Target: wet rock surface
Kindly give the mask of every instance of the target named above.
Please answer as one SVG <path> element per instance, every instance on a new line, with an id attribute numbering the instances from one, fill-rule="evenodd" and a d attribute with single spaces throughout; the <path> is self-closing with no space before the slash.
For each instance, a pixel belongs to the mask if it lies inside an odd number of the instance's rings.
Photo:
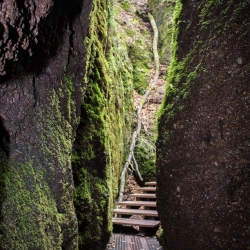
<path id="1" fill-rule="evenodd" d="M 158 201 L 157 205 L 164 232 L 164 238 L 167 249 L 250 249 L 250 141 L 250 118 L 249 109 L 250 87 L 249 83 L 250 77 L 249 67 L 250 63 L 250 32 L 249 17 L 250 5 L 249 1 L 235 1 L 228 6 L 224 0 L 218 4 L 205 5 L 205 1 L 183 1 L 183 10 L 179 20 L 180 26 L 179 35 L 177 39 L 178 47 L 175 57 L 178 63 L 171 66 L 173 71 L 168 78 L 170 86 L 167 90 L 168 95 L 164 106 L 165 110 L 159 122 L 159 137 L 157 145 L 157 177 L 158 189 L 157 193 Z"/>

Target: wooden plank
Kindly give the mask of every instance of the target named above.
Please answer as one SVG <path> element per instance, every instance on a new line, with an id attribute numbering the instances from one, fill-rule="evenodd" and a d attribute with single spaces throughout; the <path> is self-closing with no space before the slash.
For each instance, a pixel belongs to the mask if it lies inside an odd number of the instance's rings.
<path id="1" fill-rule="evenodd" d="M 154 201 L 122 201 L 124 202 L 119 202 L 120 205 L 135 206 L 141 206 L 152 207 L 156 207 L 156 202 Z"/>
<path id="2" fill-rule="evenodd" d="M 156 198 L 156 194 L 149 193 L 145 193 L 141 194 L 135 193 L 137 194 L 130 194 L 128 195 L 132 197 L 145 198 Z"/>
<path id="3" fill-rule="evenodd" d="M 124 225 L 129 225 L 133 226 L 146 227 L 153 228 L 159 225 L 160 223 L 160 221 L 156 220 L 138 220 L 122 218 L 113 218 L 112 220 L 113 224 Z"/>
<path id="4" fill-rule="evenodd" d="M 113 234 L 110 240 L 105 249 L 106 250 L 143 250 L 141 249 L 148 250 L 163 250 L 162 246 L 160 244 L 156 238 L 155 236 L 151 237 L 143 237 L 136 235 L 131 235 Z"/>
<path id="5" fill-rule="evenodd" d="M 137 215 L 152 216 L 156 216 L 156 217 L 158 216 L 158 212 L 155 210 L 147 210 L 131 209 L 114 209 L 114 213 L 118 214 L 122 214 Z"/>
<path id="6" fill-rule="evenodd" d="M 156 182 L 146 182 L 145 185 L 150 186 L 156 186 Z"/>
<path id="7" fill-rule="evenodd" d="M 156 187 L 142 187 L 137 190 L 146 191 L 156 191 Z"/>

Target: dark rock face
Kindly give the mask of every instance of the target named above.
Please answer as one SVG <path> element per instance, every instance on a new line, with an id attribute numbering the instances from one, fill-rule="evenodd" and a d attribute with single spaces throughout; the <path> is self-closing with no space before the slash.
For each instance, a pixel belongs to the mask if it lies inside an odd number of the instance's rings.
<path id="1" fill-rule="evenodd" d="M 2 28 L 1 74 L 7 74 L 1 78 L 0 91 L 0 194 L 0 249 L 76 249 L 78 244 L 78 229 L 77 220 L 73 203 L 73 178 L 71 166 L 71 151 L 83 98 L 83 77 L 85 73 L 85 58 L 86 52 L 83 43 L 85 37 L 88 33 L 88 18 L 92 5 L 91 1 L 70 1 L 25 1 L 21 4 L 17 1 L 1 1 L 2 16 L 0 20 Z M 26 57 L 20 50 L 32 51 L 32 57 Z M 20 60 L 10 67 L 6 64 L 8 60 Z M 32 42 L 37 40 L 37 46 Z"/>
<path id="2" fill-rule="evenodd" d="M 0 57 L 0 75 L 6 75 L 6 65 L 8 61 L 17 61 L 23 56 L 23 52 L 26 51 L 31 57 L 33 52 L 32 49 L 32 44 L 38 42 L 37 38 L 39 31 L 39 24 L 41 19 L 46 17 L 54 3 L 54 0 L 37 1 L 39 0 L 32 1 L 28 0 L 22 1 L 8 0 L 4 0 L 0 2 L 0 44 L 1 48 Z"/>
<path id="3" fill-rule="evenodd" d="M 183 1 L 181 16 L 175 16 L 176 23 L 179 23 L 179 34 L 176 29 L 178 50 L 174 51 L 172 63 L 168 77 L 169 85 L 159 124 L 159 135 L 157 149 L 158 210 L 163 226 L 166 249 L 250 249 L 250 112 L 250 21 L 249 16 L 250 2 L 233 0 L 229 3 L 225 1 L 216 2 L 196 1 Z M 176 9 L 180 10 L 181 6 L 179 2 Z"/>

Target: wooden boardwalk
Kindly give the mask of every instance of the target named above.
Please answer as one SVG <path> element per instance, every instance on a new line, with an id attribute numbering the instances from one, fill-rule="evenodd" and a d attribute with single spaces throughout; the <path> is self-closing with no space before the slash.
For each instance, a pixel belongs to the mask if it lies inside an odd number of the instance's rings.
<path id="1" fill-rule="evenodd" d="M 105 250 L 163 250 L 162 246 L 161 246 L 156 238 L 157 237 L 144 237 L 133 235 L 117 234 L 113 234 Z"/>
<path id="2" fill-rule="evenodd" d="M 156 194 L 151 192 L 156 192 L 156 182 L 148 182 L 144 183 L 149 187 L 144 187 L 137 189 L 145 192 L 143 193 L 128 194 L 130 197 L 134 197 L 136 200 L 130 200 L 119 202 L 119 206 L 124 208 L 118 208 L 114 209 L 114 216 L 112 220 L 114 225 L 131 226 L 135 226 L 139 227 L 139 230 L 142 231 L 142 228 L 157 228 L 160 224 L 158 217 L 158 213 L 156 210 Z M 140 218 L 131 218 L 136 215 L 140 215 Z"/>

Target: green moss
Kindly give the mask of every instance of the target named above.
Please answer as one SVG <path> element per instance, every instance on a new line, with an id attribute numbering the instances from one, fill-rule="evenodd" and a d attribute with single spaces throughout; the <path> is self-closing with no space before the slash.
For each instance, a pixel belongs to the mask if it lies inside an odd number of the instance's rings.
<path id="1" fill-rule="evenodd" d="M 5 198 L 2 202 L 2 215 L 3 219 L 0 226 L 0 230 L 3 234 L 1 245 L 2 249 L 61 249 L 67 245 L 68 249 L 77 249 L 77 226 L 73 203 L 73 184 L 71 168 L 71 155 L 73 136 L 73 130 L 72 125 L 78 121 L 74 118 L 76 114 L 71 115 L 75 112 L 74 102 L 71 97 L 74 90 L 72 79 L 67 76 L 61 83 L 60 88 L 55 89 L 52 87 L 47 89 L 42 104 L 35 107 L 34 112 L 36 124 L 30 132 L 30 138 L 19 141 L 10 145 L 12 154 L 11 160 L 8 164 L 8 170 L 4 180 L 5 186 Z M 31 144 L 32 139 L 35 145 Z"/>
<path id="2" fill-rule="evenodd" d="M 9 167 L 8 158 L 6 154 L 2 148 L 0 146 L 0 208 L 1 206 L 0 215 L 0 249 L 2 249 L 4 240 L 5 238 L 5 233 L 3 227 L 3 216 L 2 209 L 4 202 L 7 197 L 5 184 L 8 177 L 9 171 Z"/>
<path id="3" fill-rule="evenodd" d="M 5 181 L 8 176 L 9 169 L 8 158 L 6 154 L 2 148 L 0 148 L 0 159 L 1 157 L 0 166 L 0 203 L 1 205 L 4 201 L 6 197 L 5 192 Z"/>
<path id="4" fill-rule="evenodd" d="M 122 1 L 121 6 L 124 10 L 129 11 L 131 6 L 130 5 L 129 1 L 125 0 L 126 1 Z"/>
<path id="5" fill-rule="evenodd" d="M 66 97 L 67 101 L 67 105 L 66 109 L 68 114 L 67 115 L 66 119 L 71 123 L 73 124 L 77 124 L 79 121 L 76 115 L 75 105 L 75 101 L 73 100 L 73 96 L 72 96 L 75 90 L 73 81 L 71 76 L 69 76 L 65 75 L 62 83 L 65 87 L 65 92 L 63 96 L 63 93 L 61 97 Z"/>
<path id="6" fill-rule="evenodd" d="M 3 219 L 3 223 L 0 230 L 4 232 L 4 239 L 2 239 L 2 248 L 5 249 L 61 249 L 62 241 L 62 236 L 60 224 L 57 215 L 57 207 L 49 187 L 45 184 L 44 173 L 45 172 L 42 168 L 38 171 L 34 169 L 31 162 L 27 162 L 20 165 L 11 166 L 8 177 L 5 182 L 8 199 L 3 204 L 3 209 L 2 213 Z"/>
<path id="7" fill-rule="evenodd" d="M 147 182 L 148 181 L 155 181 L 155 176 L 156 172 L 155 163 L 156 155 L 154 149 L 154 144 L 152 144 L 151 149 L 146 143 L 146 146 L 144 142 L 144 144 L 138 145 L 136 146 L 135 151 L 135 157 L 138 164 L 140 173 L 143 178 L 143 181 Z"/>
<path id="8" fill-rule="evenodd" d="M 177 53 L 178 48 L 177 43 L 179 31 L 180 17 L 181 9 L 182 9 L 180 1 L 177 1 L 174 18 L 175 26 L 173 35 L 172 48 L 173 57 L 172 59 L 170 68 L 168 72 L 168 81 L 166 97 L 165 102 L 165 111 L 167 112 L 173 109 L 175 105 L 173 104 L 175 101 L 185 99 L 189 93 L 191 89 L 197 73 L 200 69 L 202 62 L 203 58 L 200 56 L 199 61 L 196 65 L 193 65 L 194 56 L 198 53 L 199 55 L 203 50 L 203 44 L 206 44 L 202 41 L 194 41 L 192 47 L 185 57 L 179 60 Z M 205 4 L 202 2 L 199 7 L 200 11 L 200 22 L 206 26 L 212 24 L 213 21 L 211 17 L 216 9 L 223 3 L 216 1 L 211 0 Z M 229 5 L 228 1 L 226 8 L 219 9 L 223 19 L 224 12 L 227 12 L 232 6 L 232 0 Z M 231 22 L 238 16 L 235 15 L 228 21 Z M 237 6 L 236 11 L 242 6 L 242 3 Z M 173 102 L 166 101 L 168 98 L 172 98 Z M 199 52 L 197 51 L 199 47 Z M 190 65 L 192 65 L 192 70 Z M 214 39 L 213 37 L 210 39 Z"/>
<path id="9" fill-rule="evenodd" d="M 161 1 L 149 0 L 148 3 L 149 7 L 151 8 L 156 21 L 159 33 L 158 50 L 160 60 L 162 64 L 166 64 L 169 67 L 172 55 L 171 44 L 174 25 L 173 13 L 175 9 L 176 5 L 176 0 L 170 1 L 169 0 L 165 1 Z"/>
<path id="10" fill-rule="evenodd" d="M 126 30 L 126 35 L 127 35 L 132 38 L 132 37 L 136 36 L 136 31 L 128 28 L 124 27 L 125 32 Z"/>
<path id="11" fill-rule="evenodd" d="M 115 19 L 120 26 L 121 31 L 119 32 L 124 33 L 124 39 L 125 39 L 129 57 L 132 63 L 133 69 L 133 75 L 134 89 L 140 94 L 144 94 L 145 90 L 148 85 L 150 81 L 150 72 L 152 59 L 153 57 L 152 52 L 151 35 L 149 31 L 145 31 L 141 32 L 141 26 L 145 26 L 141 19 L 137 15 L 133 14 L 136 9 L 133 4 L 129 3 L 129 9 L 125 10 L 131 13 L 128 21 L 128 23 L 135 28 L 131 29 L 131 27 L 127 28 L 121 20 L 123 20 L 123 15 L 124 4 L 128 4 L 128 1 L 123 1 L 123 2 L 114 6 Z"/>
<path id="12" fill-rule="evenodd" d="M 166 93 L 164 101 L 158 114 L 159 117 L 164 116 L 164 121 L 170 121 L 175 117 L 176 113 L 185 111 L 185 106 L 184 104 L 185 100 L 189 95 L 192 89 L 197 75 L 200 71 L 204 71 L 202 64 L 205 53 L 201 53 L 208 47 L 206 41 L 201 41 L 195 38 L 192 45 L 184 58 L 179 58 L 177 53 L 178 49 L 178 44 L 179 26 L 182 22 L 181 17 L 182 6 L 181 1 L 177 1 L 174 16 L 174 28 L 172 44 L 172 58 L 170 67 L 168 71 Z M 245 7 L 246 1 L 235 4 L 231 0 L 230 2 L 224 1 L 219 2 L 211 0 L 212 1 L 202 1 L 199 6 L 200 16 L 201 30 L 208 29 L 212 26 L 217 32 L 221 33 L 226 31 L 238 17 L 236 13 L 241 9 Z M 209 41 L 213 41 L 216 36 L 211 34 L 205 38 Z M 171 135 L 166 130 L 165 136 L 169 139 Z M 231 18 L 228 20 L 228 12 L 232 13 Z M 198 62 L 196 56 L 196 55 L 200 55 Z M 221 29 L 223 25 L 223 31 Z"/>
<path id="13" fill-rule="evenodd" d="M 149 83 L 150 79 L 150 65 L 151 59 L 148 54 L 149 53 L 143 53 L 143 50 L 144 46 L 140 46 L 138 43 L 138 47 L 134 46 L 129 46 L 129 56 L 132 62 L 133 66 L 133 74 L 134 84 L 134 88 L 138 93 L 143 95 L 145 90 L 147 87 Z"/>
<path id="14" fill-rule="evenodd" d="M 170 67 L 168 71 L 167 79 L 168 85 L 167 83 L 165 98 L 162 105 L 160 110 L 158 114 L 160 118 L 163 113 L 167 114 L 167 122 L 175 117 L 175 113 L 183 110 L 183 106 L 179 104 L 182 100 L 186 99 L 190 92 L 196 76 L 198 70 L 199 70 L 202 61 L 202 57 L 199 62 L 193 71 L 190 71 L 190 65 L 191 65 L 198 46 L 195 44 L 188 54 L 180 61 L 177 54 L 177 41 L 179 32 L 180 16 L 182 9 L 182 5 L 180 1 L 177 1 L 174 16 L 174 20 L 175 26 L 173 34 L 172 47 L 172 58 Z"/>
<path id="15" fill-rule="evenodd" d="M 219 33 L 224 32 L 225 32 L 230 28 L 232 23 L 239 18 L 239 13 L 242 9 L 246 8 L 246 6 L 250 4 L 248 0 L 241 1 L 237 3 L 236 2 L 232 0 L 228 1 L 224 0 L 220 1 L 210 0 L 211 1 L 201 2 L 198 7 L 198 8 L 200 12 L 199 14 L 200 20 L 200 25 L 201 23 L 203 29 L 210 29 L 210 27 L 214 28 L 215 26 L 215 32 Z"/>
<path id="16" fill-rule="evenodd" d="M 170 67 L 168 71 L 168 75 L 167 79 L 168 83 L 166 88 L 166 92 L 164 100 L 158 113 L 158 117 L 160 118 L 163 114 L 164 113 L 168 113 L 168 119 L 173 118 L 174 114 L 173 111 L 174 105 L 175 104 L 167 101 L 168 97 L 172 94 L 176 94 L 178 84 L 182 78 L 182 74 L 183 74 L 182 70 L 185 66 L 184 62 L 177 70 L 177 63 L 178 61 L 176 53 L 177 47 L 177 39 L 179 32 L 179 19 L 182 9 L 182 5 L 180 1 L 177 1 L 174 13 L 174 29 L 172 37 L 172 58 Z M 175 84 L 174 80 L 178 79 L 176 80 L 178 80 L 177 84 Z M 176 75 L 174 74 L 177 73 Z"/>
<path id="17" fill-rule="evenodd" d="M 161 227 L 157 233 L 157 236 L 156 236 L 161 245 L 164 247 L 164 243 L 163 230 Z"/>
<path id="18" fill-rule="evenodd" d="M 129 46 L 129 56 L 132 62 L 133 66 L 133 76 L 134 88 L 139 94 L 143 95 L 150 81 L 150 66 L 151 58 L 149 54 L 150 53 L 145 52 L 145 46 L 140 46 L 137 42 L 137 46 Z"/>
<path id="19" fill-rule="evenodd" d="M 94 0 L 93 7 L 90 17 L 90 23 L 89 36 L 84 43 L 88 52 L 87 57 L 87 64 L 85 81 L 87 87 L 82 106 L 80 123 L 78 127 L 72 157 L 75 184 L 74 199 L 78 221 L 79 231 L 79 247 L 83 249 L 103 249 L 112 231 L 112 214 L 114 203 L 114 197 L 117 195 L 119 178 L 124 158 L 124 148 L 130 134 L 133 117 L 133 88 L 132 83 L 133 79 L 131 62 L 128 58 L 126 45 L 114 19 L 112 19 L 113 13 L 111 8 L 107 13 L 108 6 L 102 0 Z"/>

